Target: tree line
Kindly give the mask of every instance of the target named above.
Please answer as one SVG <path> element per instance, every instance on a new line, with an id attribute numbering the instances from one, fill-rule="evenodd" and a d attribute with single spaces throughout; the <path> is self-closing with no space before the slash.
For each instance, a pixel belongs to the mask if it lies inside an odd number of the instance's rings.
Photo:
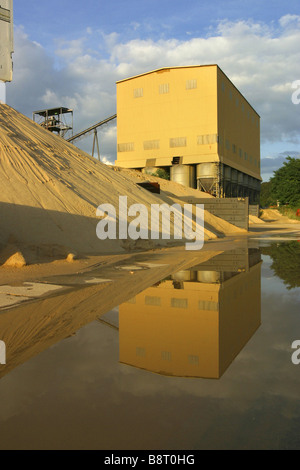
<path id="1" fill-rule="evenodd" d="M 300 208 L 300 158 L 293 158 L 288 156 L 282 167 L 275 171 L 273 176 L 269 182 L 262 183 L 261 188 L 260 203 L 261 207 L 269 207 L 273 205 L 287 205 L 293 208 Z"/>

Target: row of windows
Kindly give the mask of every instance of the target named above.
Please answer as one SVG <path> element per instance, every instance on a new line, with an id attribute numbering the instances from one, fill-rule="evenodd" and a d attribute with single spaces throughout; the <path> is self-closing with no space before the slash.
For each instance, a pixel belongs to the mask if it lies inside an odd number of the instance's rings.
<path id="1" fill-rule="evenodd" d="M 234 100 L 237 108 L 241 105 L 241 110 L 243 113 L 246 111 L 246 115 L 249 120 L 251 115 L 251 122 L 258 127 L 259 122 L 258 118 L 251 113 L 249 109 L 246 110 L 246 107 L 245 104 L 237 95 Z M 197 79 L 191 79 L 186 81 L 185 90 L 191 90 L 199 88 L 197 84 Z M 163 83 L 159 85 L 158 90 L 159 94 L 166 94 L 170 93 L 170 83 Z M 144 95 L 144 90 L 141 86 L 141 88 L 135 88 L 133 91 L 133 98 L 142 98 Z M 229 88 L 228 96 L 231 101 L 233 101 L 233 93 L 231 88 Z M 226 89 L 224 81 L 222 82 L 221 89 L 225 94 Z"/>
<path id="2" fill-rule="evenodd" d="M 208 311 L 217 311 L 219 308 L 219 303 L 217 302 L 205 300 L 198 300 L 198 309 Z M 171 298 L 170 302 L 170 306 L 174 308 L 179 308 L 188 309 L 188 299 L 182 298 Z M 161 297 L 155 296 L 145 296 L 145 305 L 154 306 L 161 306 Z M 125 302 L 128 303 L 136 303 L 135 298 Z"/>
<path id="3" fill-rule="evenodd" d="M 235 102 L 236 107 L 238 108 L 241 103 L 241 110 L 244 114 L 246 108 L 245 104 L 237 95 L 234 100 Z M 252 123 L 255 123 L 258 128 L 258 125 L 259 121 L 251 112 L 251 119 Z M 231 88 L 229 88 L 228 95 L 230 100 L 233 100 L 233 93 Z M 226 89 L 225 84 L 226 83 L 222 82 L 221 88 L 224 93 L 225 93 Z M 247 109 L 246 114 L 247 118 L 250 119 L 250 111 L 251 110 Z"/>
<path id="4" fill-rule="evenodd" d="M 240 147 L 239 150 L 233 142 L 232 146 L 227 138 L 225 141 L 225 144 L 226 150 L 231 151 L 232 151 L 233 154 L 237 154 L 237 151 L 238 149 L 238 154 L 240 159 L 245 159 L 243 160 L 248 161 L 256 167 L 258 166 L 258 160 L 251 155 L 250 155 L 245 151 L 243 151 Z M 220 144 L 221 142 L 221 137 L 220 139 Z"/>
<path id="5" fill-rule="evenodd" d="M 203 145 L 214 144 L 218 142 L 218 136 L 215 134 L 208 134 L 206 135 L 201 135 L 197 136 L 197 145 Z M 177 137 L 169 139 L 169 148 L 187 147 L 187 137 Z M 160 149 L 160 139 L 154 140 L 143 141 L 143 146 L 144 150 L 149 150 Z M 118 152 L 127 152 L 134 151 L 135 147 L 134 142 L 130 142 L 126 143 L 122 143 L 118 144 Z"/>
<path id="6" fill-rule="evenodd" d="M 199 356 L 195 355 L 188 355 L 187 358 L 187 362 L 192 365 L 199 365 Z M 161 354 L 161 359 L 165 361 L 172 361 L 172 353 L 168 351 L 162 351 Z M 137 347 L 136 350 L 136 356 L 145 358 L 146 356 L 146 352 L 145 348 L 139 347 Z"/>
<path id="7" fill-rule="evenodd" d="M 229 301 L 231 297 L 236 298 L 245 293 L 250 289 L 256 288 L 259 284 L 256 278 L 249 281 L 245 282 L 238 287 L 240 288 L 235 288 L 233 292 L 232 291 L 224 292 L 223 295 L 223 300 L 228 297 Z M 219 311 L 219 302 L 206 300 L 198 300 L 198 309 L 206 311 Z M 188 308 L 188 299 L 171 298 L 171 306 L 175 308 Z M 161 306 L 161 297 L 157 296 L 145 296 L 145 305 L 154 306 Z M 136 304 L 136 297 L 132 298 L 125 303 Z"/>
<path id="8" fill-rule="evenodd" d="M 225 146 L 226 150 L 230 151 L 234 154 L 238 154 L 240 159 L 243 159 L 256 167 L 258 166 L 258 160 L 251 155 L 239 148 L 234 143 L 230 144 L 230 142 L 227 138 L 225 141 Z M 197 145 L 210 145 L 218 143 L 223 146 L 223 138 L 214 134 L 208 134 L 206 135 L 201 135 L 197 136 Z M 174 148 L 187 147 L 187 137 L 178 137 L 174 138 L 169 138 L 169 147 Z M 143 141 L 143 148 L 145 151 L 150 150 L 156 150 L 160 149 L 160 139 L 154 140 Z M 130 142 L 126 143 L 122 143 L 118 144 L 118 152 L 131 152 L 135 151 L 135 146 L 134 142 Z"/>
<path id="9" fill-rule="evenodd" d="M 255 292 L 259 292 L 258 291 L 260 285 L 259 280 L 255 279 L 252 279 L 252 280 L 245 282 L 237 288 L 236 287 L 232 293 L 232 291 L 224 292 L 223 294 L 223 298 L 227 300 L 236 299 L 243 295 L 250 290 Z"/>
<path id="10" fill-rule="evenodd" d="M 168 94 L 170 91 L 170 84 L 168 83 L 163 83 L 159 85 L 158 90 L 159 94 Z M 197 80 L 195 79 L 191 79 L 193 80 L 188 80 L 187 79 L 185 88 L 188 90 L 197 89 Z M 142 88 L 135 88 L 133 91 L 133 97 L 136 98 L 142 98 L 144 95 L 144 89 Z"/>

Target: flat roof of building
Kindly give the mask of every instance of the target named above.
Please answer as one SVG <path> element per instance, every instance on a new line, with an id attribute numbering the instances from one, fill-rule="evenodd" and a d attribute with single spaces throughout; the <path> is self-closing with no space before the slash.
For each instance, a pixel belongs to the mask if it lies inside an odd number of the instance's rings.
<path id="1" fill-rule="evenodd" d="M 46 117 L 47 116 L 53 116 L 61 114 L 69 113 L 73 112 L 73 110 L 65 107 L 57 107 L 59 108 L 54 108 L 36 111 L 33 112 L 33 114 L 38 114 L 38 115 Z"/>
<path id="2" fill-rule="evenodd" d="M 216 67 L 217 67 L 230 82 L 232 85 L 237 91 L 245 100 L 257 115 L 260 119 L 260 115 L 257 112 L 245 97 L 229 78 L 218 65 L 219 64 L 204 64 L 200 65 L 196 65 L 178 66 L 163 67 L 146 72 L 133 76 L 123 79 L 117 81 L 116 84 L 117 84 L 150 74 L 155 73 L 162 71 L 167 71 L 172 69 L 195 68 Z"/>

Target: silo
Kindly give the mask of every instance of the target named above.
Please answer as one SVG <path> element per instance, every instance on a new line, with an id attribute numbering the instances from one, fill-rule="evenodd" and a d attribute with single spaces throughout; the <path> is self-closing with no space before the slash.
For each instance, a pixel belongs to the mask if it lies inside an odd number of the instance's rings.
<path id="1" fill-rule="evenodd" d="M 199 189 L 212 194 L 216 194 L 217 187 L 218 183 L 218 163 L 206 162 L 208 163 L 201 163 L 197 165 L 197 185 L 198 189 Z"/>
<path id="2" fill-rule="evenodd" d="M 220 279 L 220 272 L 214 271 L 198 271 L 197 274 L 197 279 L 199 282 L 206 283 L 219 283 Z"/>
<path id="3" fill-rule="evenodd" d="M 176 281 L 193 281 L 197 280 L 196 272 L 195 272 L 188 270 L 182 270 L 184 271 L 179 271 L 176 273 L 172 275 L 172 279 Z"/>
<path id="4" fill-rule="evenodd" d="M 180 165 L 173 165 L 170 169 L 170 180 L 192 188 L 195 188 L 195 170 L 193 166 L 189 165 L 182 165 L 178 164 Z"/>

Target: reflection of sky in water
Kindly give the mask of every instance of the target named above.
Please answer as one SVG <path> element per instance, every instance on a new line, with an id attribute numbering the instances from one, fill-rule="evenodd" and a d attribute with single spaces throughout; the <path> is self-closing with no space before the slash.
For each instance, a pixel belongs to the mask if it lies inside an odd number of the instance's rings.
<path id="1" fill-rule="evenodd" d="M 299 392 L 300 386 L 300 368 L 291 363 L 291 342 L 300 338 L 299 309 L 300 288 L 286 291 L 283 282 L 272 274 L 269 257 L 264 257 L 262 268 L 262 325 L 231 365 L 220 380 L 190 379 L 160 376 L 119 363 L 118 332 L 96 321 L 82 328 L 75 336 L 60 342 L 11 372 L 0 381 L 0 447 L 51 447 L 115 449 L 128 448 L 134 449 L 267 448 L 299 448 L 300 422 Z M 108 314 L 102 317 L 116 323 L 116 309 L 112 315 Z"/>

